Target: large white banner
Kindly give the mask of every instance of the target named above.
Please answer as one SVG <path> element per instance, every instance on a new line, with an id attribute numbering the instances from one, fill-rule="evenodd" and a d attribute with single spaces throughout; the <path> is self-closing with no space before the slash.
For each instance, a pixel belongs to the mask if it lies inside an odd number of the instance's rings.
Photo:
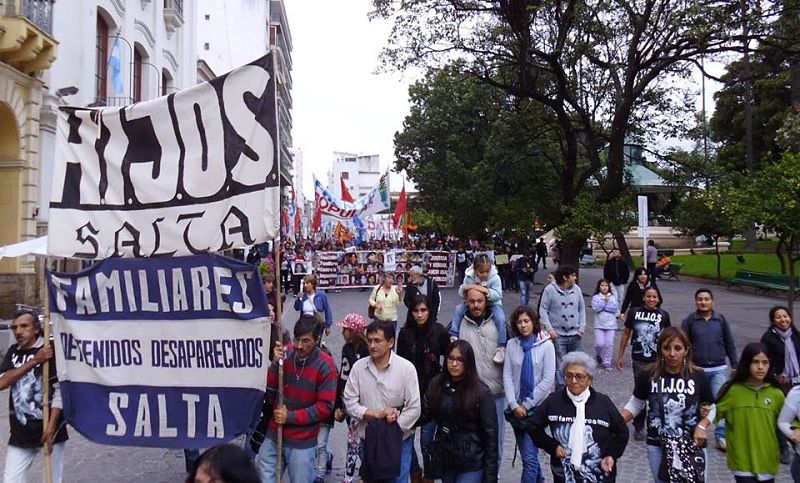
<path id="1" fill-rule="evenodd" d="M 316 209 L 323 216 L 329 216 L 341 219 L 351 219 L 355 216 L 364 217 L 390 209 L 389 174 L 388 170 L 379 179 L 378 185 L 354 202 L 346 202 L 337 198 L 314 177 Z"/>
<path id="2" fill-rule="evenodd" d="M 63 108 L 57 126 L 56 154 L 50 208 L 48 254 L 57 256 L 94 259 L 118 256 L 149 257 L 188 255 L 251 245 L 277 236 L 279 222 L 279 166 L 274 69 L 272 55 L 267 56 L 213 80 L 160 98 L 123 107 L 99 109 L 72 107 Z"/>

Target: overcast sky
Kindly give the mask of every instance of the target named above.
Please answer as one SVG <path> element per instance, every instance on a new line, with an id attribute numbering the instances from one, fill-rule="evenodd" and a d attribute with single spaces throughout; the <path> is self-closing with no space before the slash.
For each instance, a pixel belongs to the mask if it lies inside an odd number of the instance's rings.
<path id="1" fill-rule="evenodd" d="M 379 154 L 383 170 L 394 161 L 393 136 L 401 127 L 408 110 L 407 94 L 409 85 L 413 80 L 408 74 L 390 73 L 375 74 L 379 66 L 378 56 L 388 37 L 391 26 L 388 22 L 370 21 L 367 17 L 371 4 L 370 0 L 349 0 L 338 2 L 327 0 L 286 0 L 286 9 L 293 42 L 293 143 L 295 148 L 302 150 L 304 162 L 304 194 L 312 198 L 312 173 L 325 182 L 333 160 L 332 151 L 342 151 L 360 154 Z M 393 177 L 392 190 L 398 189 L 399 177 Z"/>

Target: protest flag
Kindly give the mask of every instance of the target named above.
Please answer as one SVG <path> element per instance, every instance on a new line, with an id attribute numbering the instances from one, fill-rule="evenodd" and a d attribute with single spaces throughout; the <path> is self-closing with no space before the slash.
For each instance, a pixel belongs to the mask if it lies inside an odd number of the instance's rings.
<path id="1" fill-rule="evenodd" d="M 108 67 L 111 72 L 111 79 L 115 94 L 121 94 L 123 91 L 122 66 L 120 43 L 120 37 L 117 36 L 113 45 L 111 54 L 108 60 Z"/>
<path id="2" fill-rule="evenodd" d="M 340 178 L 341 190 L 341 200 L 343 201 L 352 203 L 356 201 L 353 197 L 346 185 L 344 181 L 344 177 Z"/>
<path id="3" fill-rule="evenodd" d="M 406 202 L 407 204 L 405 186 L 403 183 L 403 187 L 399 196 L 398 202 L 395 209 L 393 221 L 394 226 L 395 230 L 399 225 L 402 217 L 405 213 L 406 209 Z"/>

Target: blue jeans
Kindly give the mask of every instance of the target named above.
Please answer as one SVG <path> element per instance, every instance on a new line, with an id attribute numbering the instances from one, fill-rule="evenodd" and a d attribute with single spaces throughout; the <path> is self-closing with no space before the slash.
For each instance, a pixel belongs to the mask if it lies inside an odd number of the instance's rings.
<path id="1" fill-rule="evenodd" d="M 402 446 L 400 476 L 396 479 L 396 483 L 408 483 L 410 478 L 411 457 L 413 450 L 414 437 L 410 436 L 404 440 Z"/>
<path id="2" fill-rule="evenodd" d="M 285 442 L 282 449 L 283 455 L 283 467 L 284 471 L 288 470 L 289 478 L 292 483 L 307 482 L 312 482 L 315 476 L 314 469 L 316 446 L 302 449 L 288 447 Z M 273 483 L 280 481 L 275 472 L 278 454 L 276 442 L 267 437 L 261 445 L 257 459 L 257 466 L 263 483 Z"/>
<path id="3" fill-rule="evenodd" d="M 533 284 L 534 284 L 533 280 L 519 280 L 520 298 L 520 304 L 524 306 L 528 305 L 530 292 L 533 288 Z"/>
<path id="4" fill-rule="evenodd" d="M 729 372 L 727 368 L 724 371 L 704 372 L 705 376 L 711 387 L 712 394 L 716 398 L 718 395 L 721 388 L 729 380 Z M 725 437 L 725 424 L 724 420 L 720 420 L 716 425 L 714 435 L 715 433 L 715 439 L 718 440 Z"/>
<path id="5" fill-rule="evenodd" d="M 317 439 L 317 442 L 315 452 L 315 472 L 316 476 L 324 478 L 326 474 L 327 464 L 328 459 L 332 458 L 332 454 L 328 447 L 328 443 L 329 437 L 332 427 L 325 424 L 321 424 Z"/>
<path id="6" fill-rule="evenodd" d="M 505 434 L 506 423 L 504 413 L 505 408 L 508 406 L 504 394 L 494 395 L 495 399 L 496 412 L 498 423 L 498 472 L 502 469 L 503 465 L 502 463 L 504 450 L 503 449 L 503 445 Z"/>
<path id="7" fill-rule="evenodd" d="M 554 341 L 556 360 L 555 389 L 556 387 L 556 392 L 565 386 L 565 380 L 560 368 L 562 359 L 563 356 L 571 352 L 582 350 L 582 338 L 576 335 L 567 336 L 563 335 L 559 335 Z"/>
<path id="8" fill-rule="evenodd" d="M 420 445 L 423 456 L 434 439 L 436 428 L 435 422 L 431 421 L 419 427 L 420 433 Z M 416 449 L 414 446 L 412 449 L 411 472 L 421 470 L 422 466 L 419 461 Z"/>
<path id="9" fill-rule="evenodd" d="M 667 483 L 657 477 L 663 455 L 663 449 L 659 446 L 657 446 L 646 444 L 647 455 L 650 468 L 654 483 Z M 708 468 L 709 462 L 708 449 L 704 448 L 704 452 L 706 463 L 704 474 L 705 474 L 705 481 L 708 481 Z"/>
<path id="10" fill-rule="evenodd" d="M 496 327 L 498 335 L 498 346 L 505 347 L 507 342 L 507 338 L 506 317 L 502 305 L 498 304 L 488 305 L 488 308 L 492 314 L 494 323 Z M 456 305 L 449 331 L 450 336 L 459 337 L 460 326 L 468 310 L 465 303 L 463 302 Z"/>
<path id="11" fill-rule="evenodd" d="M 455 471 L 445 471 L 442 478 L 443 483 L 482 483 L 483 471 L 478 469 L 477 471 L 458 473 L 453 472 Z"/>
<path id="12" fill-rule="evenodd" d="M 800 455 L 794 453 L 791 463 L 790 469 L 790 473 L 794 482 L 800 482 Z"/>
<path id="13" fill-rule="evenodd" d="M 515 435 L 520 454 L 523 467 L 520 481 L 524 483 L 543 483 L 544 479 L 541 471 L 541 467 L 538 458 L 538 449 L 533 442 L 530 436 L 527 432 L 519 430 L 514 430 Z"/>

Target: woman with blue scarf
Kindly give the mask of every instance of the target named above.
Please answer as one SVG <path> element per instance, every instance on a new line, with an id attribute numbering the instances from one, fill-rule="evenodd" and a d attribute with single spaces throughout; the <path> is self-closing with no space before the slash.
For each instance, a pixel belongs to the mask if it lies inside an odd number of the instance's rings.
<path id="1" fill-rule="evenodd" d="M 506 418 L 513 427 L 523 464 L 521 481 L 528 483 L 544 481 L 538 458 L 538 450 L 525 428 L 536 407 L 548 396 L 553 386 L 555 370 L 555 350 L 548 333 L 542 330 L 538 314 L 529 306 L 519 306 L 510 317 L 512 333 L 516 336 L 508 341 L 503 374 L 504 387 L 507 403 Z"/>

